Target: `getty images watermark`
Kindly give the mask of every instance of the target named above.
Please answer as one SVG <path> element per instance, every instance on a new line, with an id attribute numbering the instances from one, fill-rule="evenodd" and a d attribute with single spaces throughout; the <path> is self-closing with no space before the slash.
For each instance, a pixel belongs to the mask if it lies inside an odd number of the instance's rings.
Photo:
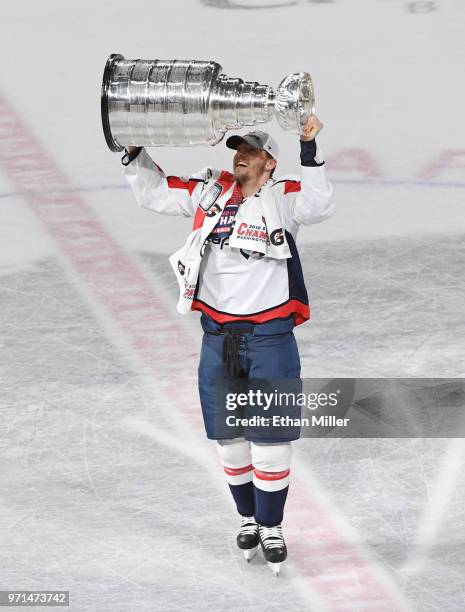
<path id="1" fill-rule="evenodd" d="M 248 439 L 269 442 L 310 437 L 391 438 L 465 438 L 465 378 L 360 378 L 328 379 L 312 378 L 308 379 L 253 379 L 219 380 L 216 389 L 217 397 L 214 416 L 214 434 L 218 439 L 244 436 Z"/>
<path id="2" fill-rule="evenodd" d="M 258 408 L 267 413 L 275 407 L 307 409 L 311 411 L 315 411 L 320 408 L 337 408 L 341 390 L 337 389 L 333 392 L 326 393 L 322 392 L 298 393 L 274 390 L 270 392 L 259 389 L 250 389 L 246 392 L 226 393 L 226 410 L 235 411 L 239 408 Z M 247 417 L 234 415 L 226 416 L 226 424 L 231 427 L 244 426 L 263 427 L 267 426 L 280 427 L 347 427 L 350 417 L 340 418 L 333 414 L 312 415 L 308 417 L 302 416 L 292 416 L 288 414 L 277 414 L 267 415 L 253 414 Z"/>

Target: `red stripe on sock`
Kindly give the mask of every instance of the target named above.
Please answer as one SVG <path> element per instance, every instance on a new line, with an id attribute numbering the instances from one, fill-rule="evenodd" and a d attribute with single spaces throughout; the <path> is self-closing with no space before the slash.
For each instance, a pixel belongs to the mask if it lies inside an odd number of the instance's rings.
<path id="1" fill-rule="evenodd" d="M 257 478 L 261 480 L 265 480 L 270 481 L 278 480 L 286 478 L 290 474 L 290 469 L 285 470 L 280 472 L 267 472 L 254 469 L 254 473 Z"/>
<path id="2" fill-rule="evenodd" d="M 235 476 L 244 474 L 245 473 L 253 470 L 253 465 L 249 465 L 244 467 L 238 468 L 230 468 L 225 466 L 224 469 L 225 473 L 231 476 Z"/>

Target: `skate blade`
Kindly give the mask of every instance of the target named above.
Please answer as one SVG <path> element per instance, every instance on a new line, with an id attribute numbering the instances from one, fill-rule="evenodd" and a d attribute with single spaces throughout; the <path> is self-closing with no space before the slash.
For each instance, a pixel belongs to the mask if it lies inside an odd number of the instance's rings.
<path id="1" fill-rule="evenodd" d="M 248 563 L 249 561 L 255 557 L 256 554 L 258 549 L 258 546 L 255 547 L 250 549 L 243 549 L 244 556 Z"/>
<path id="2" fill-rule="evenodd" d="M 267 562 L 268 565 L 275 577 L 279 576 L 280 570 L 280 568 L 282 564 L 281 562 L 277 562 L 273 563 L 271 562 Z"/>

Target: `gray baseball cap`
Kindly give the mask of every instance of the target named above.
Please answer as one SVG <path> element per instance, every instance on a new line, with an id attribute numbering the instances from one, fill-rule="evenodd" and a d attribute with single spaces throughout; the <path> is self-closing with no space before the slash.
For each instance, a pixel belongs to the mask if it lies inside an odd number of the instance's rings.
<path id="1" fill-rule="evenodd" d="M 241 143 L 246 143 L 258 150 L 263 150 L 267 152 L 277 161 L 279 153 L 278 145 L 269 134 L 259 130 L 253 130 L 244 135 L 231 135 L 226 141 L 226 146 L 231 149 L 236 149 Z"/>

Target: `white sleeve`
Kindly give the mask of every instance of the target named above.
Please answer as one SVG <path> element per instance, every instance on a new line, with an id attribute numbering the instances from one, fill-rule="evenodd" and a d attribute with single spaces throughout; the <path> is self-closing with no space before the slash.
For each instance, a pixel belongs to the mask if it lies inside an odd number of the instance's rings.
<path id="1" fill-rule="evenodd" d="M 212 171 L 208 168 L 190 177 L 166 176 L 159 166 L 153 161 L 143 147 L 137 157 L 124 168 L 125 177 L 139 205 L 152 211 L 172 215 L 182 215 L 188 217 L 194 216 L 196 211 L 201 192 L 208 179 L 212 175 Z"/>
<path id="2" fill-rule="evenodd" d="M 301 166 L 301 172 L 300 191 L 293 194 L 295 199 L 291 204 L 291 213 L 294 220 L 297 224 L 308 225 L 319 223 L 329 218 L 334 212 L 335 206 L 332 200 L 332 195 L 333 191 L 332 186 L 327 179 L 324 165 L 320 166 Z"/>

